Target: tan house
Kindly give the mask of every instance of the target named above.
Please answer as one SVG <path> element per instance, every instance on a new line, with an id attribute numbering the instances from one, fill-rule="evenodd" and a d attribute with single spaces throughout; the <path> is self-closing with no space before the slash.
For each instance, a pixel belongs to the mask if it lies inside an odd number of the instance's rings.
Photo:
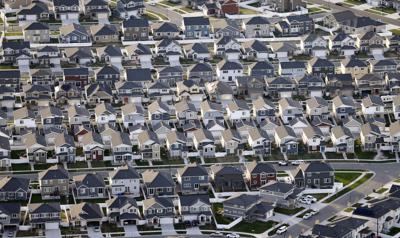
<path id="1" fill-rule="evenodd" d="M 346 58 L 342 60 L 340 66 L 340 70 L 342 74 L 351 74 L 353 78 L 360 78 L 366 74 L 368 73 L 368 67 L 367 63 L 363 60 L 362 60 L 355 58 Z"/>
<path id="2" fill-rule="evenodd" d="M 50 42 L 50 38 L 49 29 L 48 25 L 40 22 L 34 22 L 32 23 L 27 25 L 23 30 L 23 34 L 24 40 L 29 42 L 32 43 L 46 43 Z"/>
<path id="3" fill-rule="evenodd" d="M 38 174 L 40 190 L 41 190 L 42 199 L 49 199 L 60 198 L 61 195 L 69 195 L 69 174 L 67 170 L 61 166 L 57 165 L 54 165 Z"/>
<path id="4" fill-rule="evenodd" d="M 101 43 L 101 42 L 105 43 L 110 42 L 118 42 L 119 40 L 119 32 L 117 28 L 113 25 L 107 24 L 97 24 L 99 25 L 94 25 L 90 26 L 90 32 L 92 36 L 94 42 Z"/>

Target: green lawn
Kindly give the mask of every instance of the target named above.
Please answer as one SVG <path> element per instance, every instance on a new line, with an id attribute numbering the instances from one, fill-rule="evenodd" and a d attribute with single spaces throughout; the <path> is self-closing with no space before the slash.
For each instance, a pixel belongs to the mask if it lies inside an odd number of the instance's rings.
<path id="1" fill-rule="evenodd" d="M 159 2 L 159 3 L 173 7 L 176 7 L 181 5 L 179 4 L 173 3 L 167 0 L 166 0 Z"/>
<path id="2" fill-rule="evenodd" d="M 21 32 L 7 32 L 6 31 L 5 36 L 21 36 L 24 34 Z"/>
<path id="3" fill-rule="evenodd" d="M 400 35 L 400 29 L 391 29 L 390 31 L 395 35 Z M 399 18 L 399 20 L 400 20 L 400 19 Z"/>
<path id="4" fill-rule="evenodd" d="M 343 211 L 351 213 L 352 212 L 356 209 L 355 208 L 349 207 L 347 208 Z"/>
<path id="5" fill-rule="evenodd" d="M 158 16 L 162 20 L 169 20 L 165 15 L 158 13 L 152 11 L 146 10 L 146 15 L 156 18 L 157 19 L 153 19 L 155 20 L 161 20 L 159 19 L 154 16 Z"/>
<path id="6" fill-rule="evenodd" d="M 276 207 L 274 210 L 274 212 L 283 214 L 288 215 L 293 215 L 305 209 L 306 208 L 300 207 L 291 209 L 285 208 Z"/>
<path id="7" fill-rule="evenodd" d="M 91 164 L 93 168 L 104 167 L 112 167 L 111 161 L 91 161 Z"/>
<path id="8" fill-rule="evenodd" d="M 381 15 L 387 15 L 387 14 L 380 11 L 378 11 L 371 9 L 366 9 L 365 11 L 376 14 Z"/>
<path id="9" fill-rule="evenodd" d="M 75 168 L 88 168 L 87 163 L 86 161 L 76 161 L 75 163 L 71 163 L 67 165 L 69 169 L 70 168 L 72 169 Z"/>
<path id="10" fill-rule="evenodd" d="M 12 166 L 11 166 L 13 171 L 20 171 L 31 170 L 31 168 L 30 164 L 12 164 Z"/>
<path id="11" fill-rule="evenodd" d="M 382 194 L 388 190 L 388 188 L 381 188 L 375 191 L 377 193 Z"/>
<path id="12" fill-rule="evenodd" d="M 55 164 L 35 164 L 34 167 L 35 170 L 45 170 L 52 166 L 53 165 Z"/>
<path id="13" fill-rule="evenodd" d="M 149 164 L 149 162 L 145 160 L 135 160 L 136 165 L 139 166 L 148 166 Z"/>
<path id="14" fill-rule="evenodd" d="M 277 222 L 271 221 L 264 222 L 260 221 L 250 222 L 245 222 L 243 221 L 241 222 L 229 230 L 233 231 L 249 233 L 258 234 L 262 233 L 269 229 L 277 224 Z"/>
<path id="15" fill-rule="evenodd" d="M 325 154 L 327 159 L 343 159 L 343 157 L 341 153 L 330 152 L 326 152 Z"/>
<path id="16" fill-rule="evenodd" d="M 249 9 L 244 8 L 240 8 L 240 10 L 239 14 L 248 15 L 250 15 L 259 14 L 259 12 Z"/>
<path id="17" fill-rule="evenodd" d="M 346 3 L 354 5 L 361 5 L 365 3 L 365 1 L 353 0 L 345 0 L 345 4 Z"/>
<path id="18" fill-rule="evenodd" d="M 11 159 L 19 159 L 20 157 L 21 156 L 22 156 L 26 154 L 26 150 L 12 150 L 11 153 Z"/>
<path id="19" fill-rule="evenodd" d="M 310 7 L 312 8 L 308 8 L 308 13 L 310 14 L 323 12 L 323 9 L 315 7 Z"/>
<path id="20" fill-rule="evenodd" d="M 345 188 L 341 190 L 337 193 L 331 197 L 325 200 L 324 203 L 329 203 L 335 200 L 345 194 L 356 188 L 367 181 L 368 180 L 373 176 L 373 173 L 367 173 L 367 174 L 362 177 L 362 178 L 358 180 L 354 183 L 348 187 Z"/>
<path id="21" fill-rule="evenodd" d="M 370 151 L 366 151 L 356 150 L 355 153 L 358 159 L 362 159 L 371 160 L 375 158 L 373 157 L 375 157 L 377 153 L 375 152 Z"/>
<path id="22" fill-rule="evenodd" d="M 385 233 L 390 236 L 394 236 L 400 232 L 400 228 L 396 227 L 391 227 L 393 228 L 390 228 L 389 232 Z"/>
<path id="23" fill-rule="evenodd" d="M 335 172 L 335 179 L 338 183 L 339 182 L 343 183 L 343 186 L 345 186 L 347 185 L 358 178 L 363 173 L 359 172 Z"/>
<path id="24" fill-rule="evenodd" d="M 30 203 L 41 203 L 43 201 L 41 195 L 42 194 L 32 194 L 31 200 Z"/>
<path id="25" fill-rule="evenodd" d="M 223 204 L 221 203 L 213 203 L 212 206 L 213 212 L 217 223 L 220 224 L 229 224 L 233 221 L 231 219 L 223 216 Z"/>
<path id="26" fill-rule="evenodd" d="M 391 7 L 373 7 L 372 9 L 377 11 L 382 12 L 389 14 L 391 14 L 396 13 L 396 9 L 395 9 Z"/>
<path id="27" fill-rule="evenodd" d="M 120 227 L 117 227 L 116 224 L 104 223 L 101 226 L 101 230 L 103 233 L 118 232 L 124 232 L 124 228 Z"/>

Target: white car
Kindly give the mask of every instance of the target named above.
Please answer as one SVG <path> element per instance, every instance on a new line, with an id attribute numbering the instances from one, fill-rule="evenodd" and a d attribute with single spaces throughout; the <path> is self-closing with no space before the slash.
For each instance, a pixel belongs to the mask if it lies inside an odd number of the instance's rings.
<path id="1" fill-rule="evenodd" d="M 312 210 L 310 213 L 313 215 L 315 215 L 319 213 L 319 211 L 317 210 Z"/>
<path id="2" fill-rule="evenodd" d="M 302 218 L 305 220 L 309 219 L 312 215 L 311 213 L 306 213 Z"/>
<path id="3" fill-rule="evenodd" d="M 226 237 L 231 238 L 240 238 L 240 235 L 235 233 L 229 233 L 231 234 L 227 234 Z"/>
<path id="4" fill-rule="evenodd" d="M 278 164 L 280 166 L 287 166 L 288 164 L 288 162 L 284 161 L 279 161 Z"/>
<path id="5" fill-rule="evenodd" d="M 294 160 L 296 161 L 292 161 L 291 164 L 294 165 L 301 165 L 299 164 L 303 163 L 305 162 L 302 160 Z"/>
<path id="6" fill-rule="evenodd" d="M 307 195 L 306 197 L 307 199 L 312 201 L 313 203 L 318 201 L 317 200 L 315 197 L 314 197 L 310 195 Z"/>
<path id="7" fill-rule="evenodd" d="M 282 226 L 279 228 L 278 229 L 276 232 L 278 234 L 282 234 L 286 232 L 287 230 L 287 226 Z"/>

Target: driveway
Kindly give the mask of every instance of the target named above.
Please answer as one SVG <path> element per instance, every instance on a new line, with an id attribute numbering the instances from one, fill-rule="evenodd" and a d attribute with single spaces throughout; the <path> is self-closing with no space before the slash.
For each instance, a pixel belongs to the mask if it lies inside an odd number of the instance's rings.
<path id="1" fill-rule="evenodd" d="M 128 237 L 139 237 L 140 235 L 136 226 L 137 225 L 126 225 L 124 226 L 125 236 Z"/>
<path id="2" fill-rule="evenodd" d="M 5 230 L 2 235 L 3 238 L 16 237 L 16 232 L 12 230 Z M 11 236 L 8 236 L 9 232 L 11 232 L 10 235 Z"/>
<path id="3" fill-rule="evenodd" d="M 161 224 L 162 234 L 163 235 L 175 235 L 177 234 L 174 228 L 173 224 Z"/>
<path id="4" fill-rule="evenodd" d="M 186 229 L 187 231 L 187 235 L 200 235 L 202 234 L 199 228 L 200 227 L 190 227 Z"/>
<path id="5" fill-rule="evenodd" d="M 91 238 L 103 238 L 103 236 L 101 232 L 102 231 L 96 231 L 95 232 L 94 227 L 89 227 L 87 228 L 88 236 Z"/>
<path id="6" fill-rule="evenodd" d="M 48 238 L 61 238 L 62 236 L 61 237 L 61 233 L 60 229 L 48 229 L 46 230 L 45 231 L 45 237 Z"/>

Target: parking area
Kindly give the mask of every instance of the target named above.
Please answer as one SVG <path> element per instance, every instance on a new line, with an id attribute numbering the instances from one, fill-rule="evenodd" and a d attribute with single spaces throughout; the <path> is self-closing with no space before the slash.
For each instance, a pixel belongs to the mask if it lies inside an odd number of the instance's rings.
<path id="1" fill-rule="evenodd" d="M 186 228 L 187 234 L 190 235 L 200 235 L 202 234 L 199 227 L 188 227 L 190 228 Z"/>

